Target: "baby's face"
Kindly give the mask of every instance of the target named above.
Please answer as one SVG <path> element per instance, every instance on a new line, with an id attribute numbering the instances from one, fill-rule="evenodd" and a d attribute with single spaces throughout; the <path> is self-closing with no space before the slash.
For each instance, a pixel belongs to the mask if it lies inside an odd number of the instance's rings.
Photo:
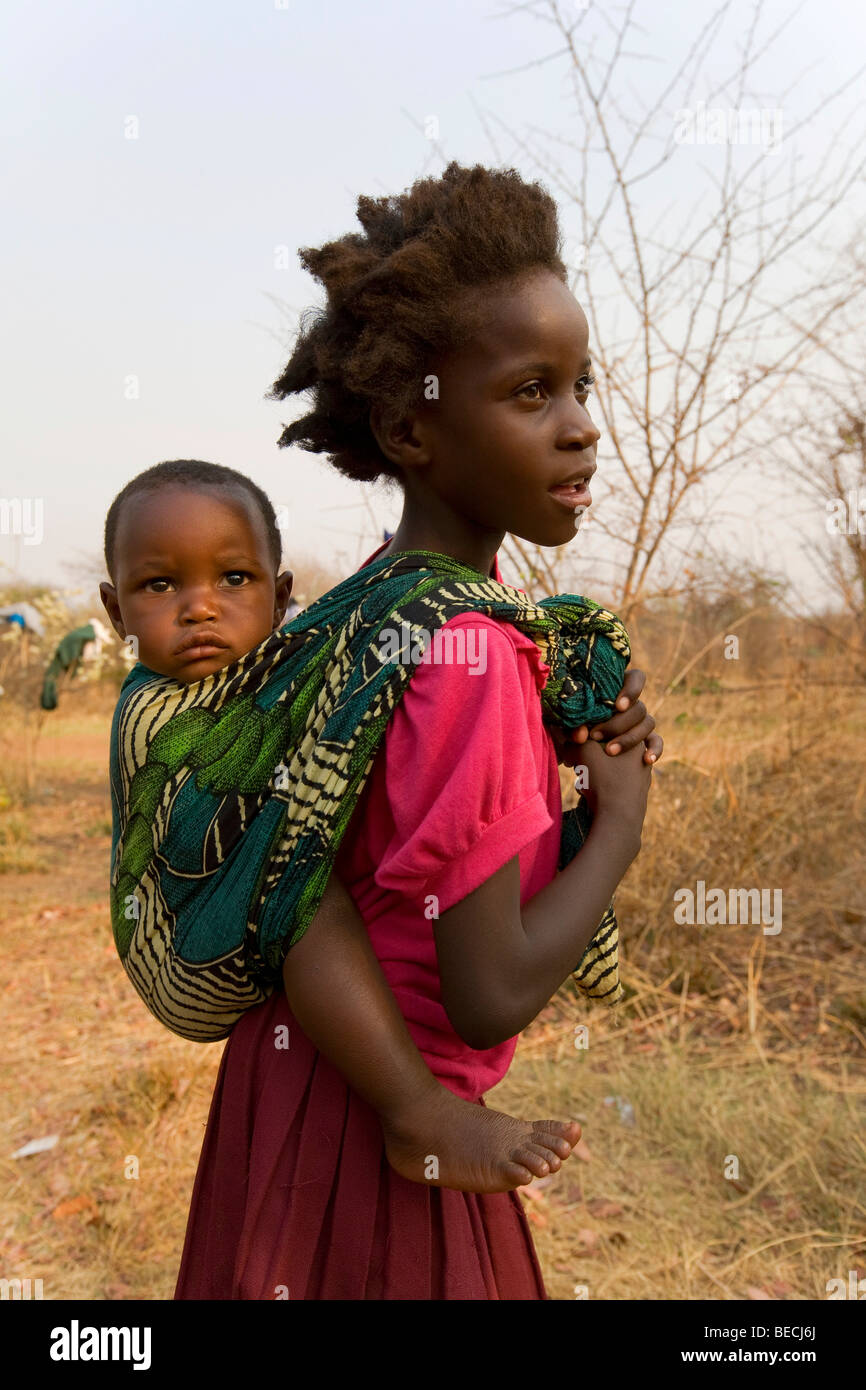
<path id="1" fill-rule="evenodd" d="M 134 635 L 138 640 L 137 657 L 147 668 L 184 682 L 198 681 L 245 655 L 283 622 L 291 590 L 292 574 L 287 571 L 275 578 L 265 523 L 253 501 L 243 491 L 224 488 L 172 485 L 131 498 L 122 508 L 115 543 L 115 585 L 101 584 L 100 593 L 115 629 L 122 638 Z"/>

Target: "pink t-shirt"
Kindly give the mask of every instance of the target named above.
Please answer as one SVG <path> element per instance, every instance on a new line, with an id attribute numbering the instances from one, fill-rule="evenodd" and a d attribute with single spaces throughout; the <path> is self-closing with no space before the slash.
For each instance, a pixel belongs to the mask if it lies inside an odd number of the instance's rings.
<path id="1" fill-rule="evenodd" d="M 366 924 L 373 947 L 414 1040 L 432 1072 L 455 1093 L 472 1102 L 504 1077 L 515 1051 L 517 1037 L 485 1051 L 472 1050 L 452 1029 L 442 1004 L 433 929 L 433 910 L 443 913 L 467 896 L 513 857 L 519 855 L 521 904 L 536 895 L 556 874 L 561 832 L 561 795 L 555 747 L 542 722 L 539 696 L 549 673 L 534 642 L 510 624 L 467 613 L 450 620 L 446 627 L 465 630 L 467 660 L 420 663 L 390 722 L 364 792 L 347 831 L 336 864 Z"/>

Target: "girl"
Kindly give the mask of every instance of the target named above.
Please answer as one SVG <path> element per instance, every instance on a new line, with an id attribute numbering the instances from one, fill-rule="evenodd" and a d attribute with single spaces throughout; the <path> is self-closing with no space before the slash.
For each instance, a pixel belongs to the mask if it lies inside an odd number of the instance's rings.
<path id="1" fill-rule="evenodd" d="M 301 257 L 327 290 L 327 307 L 305 331 L 272 394 L 311 393 L 311 407 L 279 440 L 324 453 L 349 477 L 394 479 L 403 490 L 403 514 L 396 535 L 365 563 L 421 550 L 499 579 L 496 553 L 507 530 L 542 546 L 568 543 L 587 504 L 599 435 L 587 412 L 590 376 L 586 319 L 565 285 L 554 204 L 544 190 L 509 173 L 451 165 L 440 179 L 423 180 L 399 198 L 358 201 L 364 235 L 349 235 Z M 474 1104 L 507 1073 L 520 1031 L 533 1019 L 578 961 L 638 847 L 658 740 L 644 711 L 612 758 L 582 732 L 570 756 L 587 767 L 593 822 L 582 851 L 557 874 L 561 805 L 555 746 L 540 717 L 548 671 L 535 642 L 511 625 L 466 612 L 445 624 L 487 655 L 483 677 L 465 662 L 420 664 L 395 711 L 338 855 L 339 875 L 350 891 L 411 1034 L 432 1072 L 455 1095 Z M 303 1004 L 276 993 L 237 1022 L 224 1052 L 195 1185 L 176 1297 L 184 1299 L 540 1299 L 546 1295 L 528 1228 L 516 1193 L 476 1194 L 409 1182 L 388 1165 L 374 1113 L 304 1034 Z M 291 1025 L 291 1052 L 274 1053 L 274 1028 Z M 435 1174 L 437 1154 L 424 1157 Z"/>
<path id="2" fill-rule="evenodd" d="M 112 788 L 115 850 L 134 840 L 138 798 L 132 818 L 122 812 L 128 786 L 148 775 L 141 753 L 153 745 L 159 707 L 180 687 L 184 696 L 258 647 L 283 621 L 294 577 L 280 570 L 282 545 L 271 500 L 253 481 L 232 469 L 194 459 L 160 463 L 133 478 L 112 501 L 105 524 L 105 560 L 113 582 L 100 584 L 100 595 L 117 633 L 125 641 L 134 634 L 139 664 L 125 681 L 113 723 Z M 388 1161 L 407 1178 L 477 1192 L 503 1192 L 559 1168 L 579 1136 L 579 1126 L 546 1120 L 532 1124 L 469 1104 L 437 1084 L 415 1047 L 379 967 L 354 904 L 334 874 L 305 937 L 286 956 L 282 974 L 289 1003 L 316 1044 L 379 1115 Z M 156 1017 L 184 1036 L 201 1038 L 201 1004 L 187 987 L 145 979 L 154 938 L 145 912 L 143 960 L 121 949 L 127 971 Z M 205 851 L 195 843 L 189 785 L 169 794 L 172 801 L 186 797 L 181 815 L 185 864 L 175 858 L 171 834 L 162 834 L 158 850 L 163 865 L 189 882 L 189 858 L 201 860 Z M 226 916 L 226 886 L 220 880 L 211 898 L 221 918 Z M 163 877 L 157 895 L 171 911 L 171 886 Z M 158 815 L 145 831 L 152 854 L 153 836 L 162 828 Z M 432 1151 L 437 1157 L 437 1172 L 425 1174 L 425 1156 Z M 175 931 L 186 932 L 186 918 L 175 908 Z M 180 1018 L 168 1005 L 180 995 L 185 1013 Z M 146 711 L 135 699 L 136 689 L 145 693 Z M 126 919 L 121 913 L 115 935 L 121 935 Z M 155 679 L 170 676 L 177 687 Z M 229 1024 L 213 1034 L 225 1037 Z M 222 700 L 223 710 L 238 697 Z"/>

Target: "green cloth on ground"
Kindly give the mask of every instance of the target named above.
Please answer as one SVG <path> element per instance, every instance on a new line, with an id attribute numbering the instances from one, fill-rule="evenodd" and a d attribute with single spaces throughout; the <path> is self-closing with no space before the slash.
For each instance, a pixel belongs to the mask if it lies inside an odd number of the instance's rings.
<path id="1" fill-rule="evenodd" d="M 57 706 L 57 677 L 63 672 L 75 667 L 86 644 L 95 640 L 97 635 L 91 623 L 68 632 L 62 639 L 55 650 L 54 656 L 45 673 L 41 698 L 41 707 L 46 710 L 54 710 Z"/>

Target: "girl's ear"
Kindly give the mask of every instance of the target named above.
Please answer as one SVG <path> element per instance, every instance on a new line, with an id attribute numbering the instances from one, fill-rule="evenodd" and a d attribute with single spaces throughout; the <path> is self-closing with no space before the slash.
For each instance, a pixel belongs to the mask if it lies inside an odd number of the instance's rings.
<path id="1" fill-rule="evenodd" d="M 395 416 L 379 403 L 374 403 L 370 412 L 370 427 L 378 445 L 386 459 L 401 468 L 417 467 L 429 463 L 430 455 L 425 432 L 418 416 L 412 412 L 401 417 Z"/>

